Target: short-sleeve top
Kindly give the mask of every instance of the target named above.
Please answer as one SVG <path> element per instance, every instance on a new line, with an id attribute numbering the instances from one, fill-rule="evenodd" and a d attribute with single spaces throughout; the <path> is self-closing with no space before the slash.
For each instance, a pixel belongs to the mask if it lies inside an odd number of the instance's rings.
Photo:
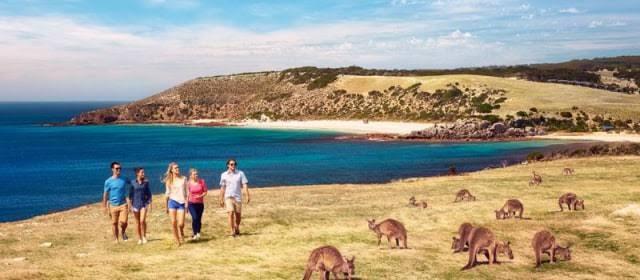
<path id="1" fill-rule="evenodd" d="M 220 186 L 226 187 L 224 197 L 227 198 L 233 198 L 240 203 L 242 200 L 242 192 L 241 192 L 243 184 L 247 184 L 248 180 L 243 172 L 237 169 L 235 172 L 226 171 L 221 174 Z"/>

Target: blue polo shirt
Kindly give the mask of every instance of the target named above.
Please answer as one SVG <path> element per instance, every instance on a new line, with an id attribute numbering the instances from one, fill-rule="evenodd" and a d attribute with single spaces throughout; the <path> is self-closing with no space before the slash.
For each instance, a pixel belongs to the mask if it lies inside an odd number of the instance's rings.
<path id="1" fill-rule="evenodd" d="M 108 199 L 112 206 L 118 206 L 123 205 L 126 201 L 127 190 L 126 186 L 128 185 L 127 180 L 120 177 L 116 178 L 110 177 L 104 182 L 104 192 L 108 194 Z"/>

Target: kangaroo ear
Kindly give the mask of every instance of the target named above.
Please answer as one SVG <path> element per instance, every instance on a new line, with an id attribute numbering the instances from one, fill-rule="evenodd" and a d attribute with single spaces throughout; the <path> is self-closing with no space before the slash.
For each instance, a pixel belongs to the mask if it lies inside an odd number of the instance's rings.
<path id="1" fill-rule="evenodd" d="M 352 262 L 354 262 L 356 257 L 354 256 L 352 256 L 351 261 Z"/>
<path id="2" fill-rule="evenodd" d="M 509 241 L 507 241 L 506 244 L 508 246 L 510 246 L 511 242 Z"/>

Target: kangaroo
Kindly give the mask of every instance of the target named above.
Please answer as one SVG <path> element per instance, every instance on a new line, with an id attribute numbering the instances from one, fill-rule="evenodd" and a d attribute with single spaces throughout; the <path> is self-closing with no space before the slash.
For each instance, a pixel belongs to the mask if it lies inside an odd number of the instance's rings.
<path id="1" fill-rule="evenodd" d="M 562 175 L 566 176 L 573 175 L 574 172 L 575 174 L 575 170 L 572 169 L 574 168 L 564 167 L 566 168 L 562 169 Z"/>
<path id="2" fill-rule="evenodd" d="M 490 229 L 483 227 L 477 227 L 472 229 L 469 239 L 469 259 L 467 265 L 462 268 L 462 270 L 469 269 L 476 265 L 477 254 L 481 252 L 485 254 L 489 261 L 488 264 L 498 263 L 497 258 L 498 253 L 507 255 L 510 260 L 514 258 L 510 246 L 510 242 L 501 242 L 497 241 L 494 234 Z"/>
<path id="3" fill-rule="evenodd" d="M 496 210 L 496 218 L 500 220 L 499 215 L 500 212 L 505 213 L 502 218 L 505 219 L 511 217 L 515 217 L 517 212 L 519 212 L 518 218 L 522 219 L 524 208 L 523 204 L 518 200 L 516 199 L 508 199 L 502 208 L 498 210 Z"/>
<path id="4" fill-rule="evenodd" d="M 407 232 L 403 224 L 393 219 L 387 219 L 383 221 L 378 224 L 375 223 L 375 219 L 367 220 L 369 229 L 376 233 L 378 240 L 378 245 L 380 247 L 382 235 L 386 236 L 388 240 L 389 248 L 392 249 L 392 239 L 395 239 L 397 246 L 402 249 L 403 248 L 407 249 Z M 404 242 L 401 248 L 400 246 L 400 241 Z"/>
<path id="5" fill-rule="evenodd" d="M 563 260 L 567 261 L 571 260 L 571 256 L 570 247 L 571 246 L 563 247 L 557 245 L 555 249 L 555 255 L 558 256 L 558 255 L 562 256 Z"/>
<path id="6" fill-rule="evenodd" d="M 427 208 L 428 206 L 427 202 L 423 200 L 419 202 L 418 203 L 413 195 L 409 200 L 409 206 L 414 207 L 423 208 Z"/>
<path id="7" fill-rule="evenodd" d="M 453 237 L 452 249 L 454 249 L 454 253 L 456 253 L 460 252 L 464 250 L 464 248 L 469 246 L 469 237 L 470 233 L 473 228 L 473 226 L 469 223 L 465 223 L 461 224 L 458 230 L 459 237 Z"/>
<path id="8" fill-rule="evenodd" d="M 465 197 L 468 201 L 472 200 L 474 201 L 477 199 L 466 189 L 462 189 L 457 192 L 456 197 L 454 201 L 455 202 L 461 201 L 465 200 Z"/>
<path id="9" fill-rule="evenodd" d="M 577 195 L 574 193 L 568 192 L 570 193 L 566 193 L 560 196 L 558 200 L 558 204 L 562 212 L 563 210 L 564 212 L 563 205 L 564 204 L 566 204 L 569 210 L 573 210 L 571 208 L 575 203 L 577 199 Z M 575 211 L 575 206 L 574 209 Z"/>
<path id="10" fill-rule="evenodd" d="M 354 267 L 355 256 L 350 259 L 344 258 L 334 246 L 323 246 L 313 250 L 310 254 L 303 278 L 303 280 L 309 280 L 313 272 L 317 271 L 321 273 L 322 278 L 328 280 L 331 272 L 333 274 L 335 279 L 338 279 L 338 273 L 343 273 L 349 280 L 355 273 L 355 265 Z"/>
<path id="11" fill-rule="evenodd" d="M 532 240 L 532 248 L 533 248 L 536 260 L 536 267 L 539 267 L 541 264 L 541 256 L 543 252 L 549 255 L 550 263 L 554 263 L 556 260 L 556 254 L 559 254 L 563 256 L 564 260 L 569 260 L 571 259 L 569 247 L 564 248 L 557 245 L 556 240 L 552 233 L 547 230 L 543 230 L 536 233 L 535 234 Z"/>
<path id="12" fill-rule="evenodd" d="M 584 204 L 584 200 L 582 199 L 576 199 L 574 202 L 573 206 L 574 210 L 573 208 L 574 211 L 577 210 L 577 207 L 581 207 L 582 210 L 586 209 L 585 208 Z"/>
<path id="13" fill-rule="evenodd" d="M 534 171 L 532 171 L 532 176 L 529 182 L 529 186 L 538 185 L 540 185 L 543 181 L 541 176 Z"/>
<path id="14" fill-rule="evenodd" d="M 508 213 L 502 209 L 498 209 L 500 210 L 495 210 L 496 218 L 498 220 L 505 219 L 509 217 L 509 213 Z"/>

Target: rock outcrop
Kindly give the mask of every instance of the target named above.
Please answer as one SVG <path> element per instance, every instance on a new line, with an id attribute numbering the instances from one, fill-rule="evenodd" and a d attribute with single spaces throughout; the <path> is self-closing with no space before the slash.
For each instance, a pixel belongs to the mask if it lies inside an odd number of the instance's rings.
<path id="1" fill-rule="evenodd" d="M 546 133 L 544 129 L 531 127 L 527 128 L 520 128 L 512 127 L 510 123 L 498 122 L 492 124 L 488 121 L 475 119 L 464 119 L 452 123 L 442 124 L 437 124 L 427 129 L 413 132 L 404 138 L 409 139 L 442 140 L 489 140 L 496 139 L 519 138 L 530 136 L 543 135 Z"/>

